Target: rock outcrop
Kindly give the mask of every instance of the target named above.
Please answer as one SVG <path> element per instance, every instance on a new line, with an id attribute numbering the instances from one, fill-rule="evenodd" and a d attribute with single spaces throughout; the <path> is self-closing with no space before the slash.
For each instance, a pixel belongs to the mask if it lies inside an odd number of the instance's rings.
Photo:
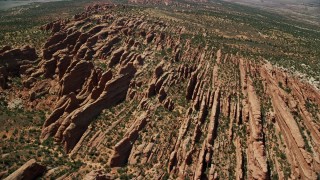
<path id="1" fill-rule="evenodd" d="M 44 178 L 53 175 L 62 179 L 113 179 L 117 178 L 152 179 L 316 179 L 320 168 L 320 116 L 319 112 L 320 94 L 318 89 L 283 69 L 277 68 L 263 60 L 244 57 L 223 45 L 209 41 L 197 42 L 206 36 L 205 32 L 201 38 L 177 18 L 184 13 L 178 10 L 175 18 L 159 9 L 157 15 L 148 9 L 135 13 L 140 8 L 106 4 L 96 4 L 87 7 L 85 12 L 76 15 L 69 19 L 55 21 L 41 27 L 50 34 L 42 48 L 42 55 L 38 56 L 34 48 L 26 47 L 15 49 L 7 46 L 0 50 L 0 68 L 1 104 L 23 114 L 17 106 L 37 112 L 39 110 L 47 112 L 46 117 L 39 113 L 32 117 L 28 114 L 16 118 L 42 119 L 36 122 L 42 124 L 40 138 L 41 144 L 22 136 L 28 134 L 38 136 L 41 127 L 35 130 L 29 126 L 27 131 L 18 131 L 19 140 L 35 144 L 32 148 L 37 147 L 55 157 L 49 160 L 57 161 Z M 12 179 L 33 179 L 41 175 L 46 168 L 31 160 L 7 178 Z M 15 136 L 10 128 L 2 135 L 6 139 Z M 174 7 L 182 3 L 168 1 Z M 160 2 L 150 1 L 143 1 L 151 4 Z M 2 157 L 12 157 L 9 152 Z"/>
<path id="2" fill-rule="evenodd" d="M 8 77 L 19 77 L 22 75 L 20 74 L 25 74 L 28 68 L 31 68 L 33 64 L 35 64 L 38 57 L 36 53 L 35 49 L 28 46 L 25 46 L 21 48 L 13 49 L 11 47 L 7 46 L 0 49 L 0 86 L 3 90 L 4 89 L 8 88 Z"/>
<path id="3" fill-rule="evenodd" d="M 147 112 L 143 113 L 137 118 L 133 124 L 128 130 L 123 139 L 121 140 L 115 145 L 113 155 L 112 154 L 110 158 L 109 165 L 112 167 L 116 167 L 123 166 L 127 163 L 132 147 L 132 146 L 138 137 L 139 135 L 139 131 L 141 131 L 145 126 L 147 122 Z"/>
<path id="4" fill-rule="evenodd" d="M 35 179 L 41 176 L 46 171 L 46 167 L 41 165 L 37 163 L 35 159 L 31 159 L 22 166 L 17 170 L 7 177 L 6 176 L 5 180 L 30 180 Z"/>

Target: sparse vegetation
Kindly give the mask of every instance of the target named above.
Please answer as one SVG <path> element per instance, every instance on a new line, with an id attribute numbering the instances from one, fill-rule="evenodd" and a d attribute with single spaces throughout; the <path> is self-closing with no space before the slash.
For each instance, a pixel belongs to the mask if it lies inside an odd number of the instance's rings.
<path id="1" fill-rule="evenodd" d="M 295 118 L 307 152 L 313 158 L 315 153 L 310 128 L 306 125 L 302 110 L 306 110 L 315 124 L 320 123 L 316 95 L 312 93 L 300 95 L 298 91 L 305 91 L 300 84 L 293 85 L 294 81 L 287 81 L 291 73 L 301 72 L 317 80 L 320 72 L 319 59 L 320 33 L 317 27 L 299 22 L 261 10 L 222 1 L 201 3 L 178 1 L 178 5 L 122 5 L 102 10 L 98 8 L 93 11 L 88 10 L 77 18 L 71 17 L 91 1 L 81 0 L 35 4 L 0 12 L 0 45 L 22 46 L 26 44 L 36 47 L 38 54 L 47 50 L 53 51 L 53 58 L 45 59 L 40 55 L 38 64 L 32 64 L 30 69 L 23 66 L 16 68 L 27 72 L 17 76 L 0 79 L 0 83 L 8 83 L 8 88 L 0 91 L 0 154 L 2 158 L 0 162 L 0 170 L 6 171 L 5 176 L 16 170 L 25 162 L 33 158 L 50 169 L 56 168 L 50 178 L 55 179 L 60 177 L 79 179 L 91 172 L 121 179 L 174 179 L 182 176 L 186 179 L 194 178 L 197 168 L 199 177 L 217 176 L 221 179 L 236 179 L 240 170 L 244 179 L 252 177 L 252 160 L 249 156 L 254 151 L 262 154 L 259 161 L 266 161 L 268 171 L 265 176 L 272 179 L 296 177 L 295 163 L 290 156 L 287 135 L 291 133 L 287 128 L 284 135 L 283 124 L 288 123 L 282 116 L 281 110 L 286 110 Z M 40 26 L 57 18 L 66 19 L 61 31 L 56 34 L 40 30 Z M 63 38 L 52 43 L 53 47 L 42 47 L 49 37 L 53 37 L 62 32 L 67 32 L 61 36 L 69 37 L 77 30 L 81 33 L 80 38 L 75 40 Z M 118 62 L 109 67 L 110 60 L 118 48 L 123 48 L 124 52 L 120 53 Z M 81 60 L 93 66 L 88 76 L 83 75 L 86 69 L 76 65 Z M 100 75 L 110 70 L 113 77 L 103 79 Z M 285 71 L 267 65 L 265 61 L 284 67 Z M 40 131 L 44 131 L 49 138 L 40 141 Z M 143 122 L 137 120 L 143 112 L 147 114 Z M 69 62 L 63 63 L 64 56 L 73 57 Z M 284 74 L 287 78 L 277 77 L 274 72 Z M 35 81 L 29 88 L 26 84 L 26 80 Z M 49 89 L 43 91 L 36 88 L 42 85 Z M 241 160 L 236 158 L 239 152 L 243 155 Z M 113 37 L 118 38 L 117 42 L 110 42 Z M 46 75 L 47 71 L 52 71 L 53 75 Z M 261 149 L 253 149 L 258 143 Z M 112 165 L 112 160 L 117 161 L 117 165 Z M 256 95 L 249 97 L 249 92 Z M 156 70 L 157 65 L 162 67 Z"/>

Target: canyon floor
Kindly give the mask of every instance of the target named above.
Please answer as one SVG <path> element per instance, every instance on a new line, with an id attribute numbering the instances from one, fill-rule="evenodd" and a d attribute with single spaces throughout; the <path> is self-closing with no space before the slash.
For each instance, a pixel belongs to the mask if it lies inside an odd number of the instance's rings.
<path id="1" fill-rule="evenodd" d="M 33 4 L 0 12 L 0 124 L 0 179 L 199 179 L 318 179 L 320 170 L 320 90 L 320 27 L 255 8 L 222 1 L 205 2 L 187 1 L 167 1 L 163 3 L 157 1 L 111 2 L 94 2 L 83 0 Z"/>

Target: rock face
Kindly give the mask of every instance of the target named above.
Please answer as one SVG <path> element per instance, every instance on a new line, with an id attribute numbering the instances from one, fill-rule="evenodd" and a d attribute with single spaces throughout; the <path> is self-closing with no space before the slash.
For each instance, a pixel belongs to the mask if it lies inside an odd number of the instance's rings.
<path id="1" fill-rule="evenodd" d="M 171 22 L 154 18 L 154 13 L 144 17 L 140 13 L 130 14 L 126 6 L 115 6 L 106 4 L 89 6 L 86 11 L 70 19 L 55 21 L 41 28 L 52 33 L 42 48 L 42 55 L 38 56 L 33 48 L 25 47 L 20 49 L 2 48 L 0 52 L 0 65 L 0 83 L 9 100 L 20 98 L 23 106 L 30 109 L 45 109 L 47 113 L 40 136 L 42 142 L 53 140 L 54 151 L 62 146 L 67 160 L 84 162 L 77 171 L 63 174 L 65 166 L 53 167 L 62 169 L 60 179 L 113 179 L 117 178 L 150 179 L 316 179 L 320 168 L 320 116 L 319 112 L 320 94 L 318 89 L 281 69 L 274 67 L 265 61 L 248 59 L 236 54 L 228 54 L 225 49 L 216 48 L 209 44 L 194 44 L 196 37 L 185 36 L 188 28 Z M 32 160 L 27 163 L 8 178 L 35 178 L 46 169 Z M 22 87 L 18 88 L 12 82 L 12 77 L 21 77 Z M 150 4 L 155 1 L 143 1 Z"/>
<path id="2" fill-rule="evenodd" d="M 37 163 L 35 159 L 31 159 L 22 166 L 17 170 L 11 174 L 11 175 L 4 179 L 7 180 L 30 180 L 35 179 L 40 176 L 46 171 L 46 167 L 41 165 Z"/>
<path id="3" fill-rule="evenodd" d="M 261 108 L 260 101 L 257 95 L 251 79 L 248 75 L 245 69 L 245 65 L 243 60 L 240 60 L 240 73 L 242 90 L 243 96 L 248 99 L 244 99 L 243 103 L 245 103 L 245 107 L 247 108 L 245 112 L 244 117 L 248 117 L 248 121 L 250 133 L 248 140 L 248 147 L 247 151 L 248 165 L 249 174 L 248 177 L 255 179 L 267 179 L 268 175 L 268 170 L 264 140 L 264 134 L 262 129 L 262 125 Z"/>
<path id="4" fill-rule="evenodd" d="M 92 63 L 84 61 L 80 61 L 75 64 L 74 67 L 69 67 L 65 73 L 65 74 L 61 80 L 61 87 L 60 96 L 62 96 L 68 94 L 72 92 L 76 92 L 80 90 L 85 81 L 89 76 L 93 67 Z"/>
<path id="5" fill-rule="evenodd" d="M 271 97 L 275 113 L 275 117 L 278 123 L 283 134 L 286 138 L 290 151 L 288 155 L 291 157 L 293 162 L 295 162 L 295 165 L 303 170 L 298 175 L 304 178 L 311 179 L 316 177 L 316 173 L 312 171 L 311 165 L 312 159 L 311 161 L 310 156 L 306 150 L 306 143 L 303 137 L 304 136 L 301 132 L 299 125 L 296 121 L 294 117 L 290 112 L 286 104 L 281 96 L 287 96 L 285 92 L 276 85 L 275 81 L 270 73 L 268 68 L 265 67 L 262 72 L 262 76 L 266 78 L 269 89 L 267 93 L 269 93 Z"/>
<path id="6" fill-rule="evenodd" d="M 250 139 L 251 143 L 248 148 L 248 167 L 249 171 L 254 179 L 267 179 L 267 175 L 268 171 L 266 155 L 265 148 L 263 140 L 263 136 L 264 136 L 262 129 L 261 115 L 260 104 L 259 100 L 256 94 L 253 86 L 251 81 L 249 81 L 247 87 L 248 85 L 248 90 L 249 114 L 250 137 Z"/>
<path id="7" fill-rule="evenodd" d="M 8 87 L 7 83 L 9 75 L 10 76 L 15 77 L 20 76 L 20 75 L 25 73 L 26 69 L 26 68 L 31 67 L 32 64 L 34 64 L 38 57 L 36 53 L 35 49 L 28 46 L 25 46 L 20 49 L 12 49 L 11 47 L 7 46 L 0 49 L 0 86 L 2 89 L 6 89 Z"/>
<path id="8" fill-rule="evenodd" d="M 10 62 L 11 61 L 28 60 L 33 61 L 37 59 L 38 57 L 36 53 L 35 49 L 28 46 L 25 46 L 20 49 L 13 49 L 10 47 L 5 47 L 0 50 L 0 59 L 5 62 L 10 63 Z M 12 63 L 18 63 L 16 62 L 11 62 Z"/>
<path id="9" fill-rule="evenodd" d="M 139 135 L 139 130 L 140 132 L 147 122 L 147 113 L 143 113 L 135 121 L 134 123 L 124 136 L 124 138 L 117 143 L 114 148 L 114 152 L 110 159 L 109 165 L 112 167 L 124 166 L 127 162 L 128 159 L 133 145 Z"/>
<path id="10" fill-rule="evenodd" d="M 98 88 L 101 88 L 100 94 L 96 95 L 97 91 L 92 91 L 84 101 L 84 103 L 77 105 L 68 104 L 64 106 L 65 108 L 64 110 L 60 110 L 61 112 L 55 111 L 46 122 L 42 133 L 42 137 L 48 137 L 48 134 L 55 134 L 56 141 L 61 141 L 64 145 L 65 151 L 70 152 L 79 140 L 86 129 L 95 116 L 99 115 L 103 109 L 108 108 L 124 100 L 125 99 L 130 82 L 134 75 L 136 71 L 131 62 L 124 67 L 119 70 L 119 76 L 112 79 L 108 79 L 106 80 L 104 75 L 100 80 Z M 69 112 L 65 110 L 70 106 L 73 110 Z M 76 97 L 73 98 L 76 100 L 72 100 L 68 103 L 70 103 L 78 101 Z M 66 114 L 62 112 L 67 112 L 69 114 L 62 119 L 63 115 Z M 66 89 L 64 85 L 61 89 Z M 61 106 L 56 108 L 61 109 Z M 70 76 L 69 73 L 65 75 Z M 85 75 L 83 72 L 81 75 Z M 79 75 L 75 77 L 79 78 Z M 65 81 L 65 78 L 61 79 Z M 77 107 L 76 109 L 71 107 Z"/>

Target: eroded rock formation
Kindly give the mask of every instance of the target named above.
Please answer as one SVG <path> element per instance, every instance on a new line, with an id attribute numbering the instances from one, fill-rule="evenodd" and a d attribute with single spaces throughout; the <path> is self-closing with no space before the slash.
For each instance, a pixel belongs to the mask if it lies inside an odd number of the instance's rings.
<path id="1" fill-rule="evenodd" d="M 86 163 L 80 167 L 79 174 L 86 179 L 112 178 L 125 174 L 138 179 L 163 179 L 168 178 L 195 179 L 269 179 L 273 177 L 297 179 L 316 179 L 320 170 L 319 147 L 320 139 L 319 118 L 320 93 L 318 89 L 287 72 L 273 66 L 265 61 L 248 59 L 235 54 L 228 54 L 224 48 L 215 48 L 208 44 L 194 44 L 190 38 L 180 35 L 186 28 L 144 16 L 120 13 L 126 7 L 117 7 L 107 4 L 88 7 L 85 13 L 81 13 L 70 19 L 56 21 L 41 28 L 52 33 L 44 45 L 39 57 L 33 48 L 27 47 L 16 49 L 5 47 L 0 50 L 0 62 L 10 62 L 7 66 L 0 66 L 0 82 L 3 89 L 10 88 L 9 84 L 10 77 L 21 76 L 24 89 L 9 97 L 20 96 L 25 107 L 39 109 L 44 108 L 48 110 L 40 136 L 42 142 L 53 138 L 58 147 L 62 146 L 69 157 Z M 18 170 L 19 175 L 28 171 L 31 166 L 42 168 L 33 161 Z M 66 174 L 61 178 L 73 178 L 76 173 Z"/>
<path id="2" fill-rule="evenodd" d="M 22 166 L 17 170 L 7 177 L 6 176 L 5 180 L 30 180 L 35 179 L 39 177 L 44 174 L 45 170 L 46 172 L 46 167 L 41 165 L 37 163 L 35 159 L 31 159 Z"/>

